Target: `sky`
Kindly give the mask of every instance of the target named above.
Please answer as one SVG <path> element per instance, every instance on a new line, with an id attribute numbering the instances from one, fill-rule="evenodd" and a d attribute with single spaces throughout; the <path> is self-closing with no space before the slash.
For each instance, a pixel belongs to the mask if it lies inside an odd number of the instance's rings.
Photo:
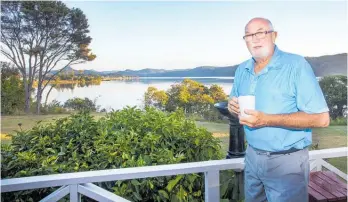
<path id="1" fill-rule="evenodd" d="M 94 61 L 72 66 L 76 69 L 93 69 L 99 71 L 132 69 L 137 70 L 146 68 L 163 69 L 179 69 L 194 68 L 200 66 L 223 66 L 236 65 L 251 57 L 242 38 L 244 34 L 244 28 L 247 22 L 254 17 L 264 17 L 269 19 L 278 33 L 276 43 L 281 50 L 307 56 L 314 56 L 329 55 L 347 52 L 347 17 L 347 1 L 222 1 L 218 2 L 178 1 L 171 2 L 165 1 L 141 2 L 127 1 L 63 1 L 67 6 L 80 8 L 88 18 L 91 40 L 90 48 L 97 57 Z"/>

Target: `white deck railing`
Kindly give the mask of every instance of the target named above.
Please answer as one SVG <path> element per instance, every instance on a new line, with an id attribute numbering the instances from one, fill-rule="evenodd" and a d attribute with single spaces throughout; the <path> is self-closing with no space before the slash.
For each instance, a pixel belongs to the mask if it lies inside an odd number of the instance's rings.
<path id="1" fill-rule="evenodd" d="M 242 171 L 244 168 L 244 158 L 239 158 L 235 159 L 215 160 L 200 162 L 185 163 L 175 164 L 116 169 L 70 173 L 39 176 L 28 177 L 7 179 L 1 180 L 1 192 L 9 192 L 32 189 L 63 186 L 40 201 L 57 201 L 70 193 L 70 201 L 75 202 L 80 201 L 81 195 L 84 195 L 98 201 L 115 201 L 126 202 L 127 200 L 91 183 L 124 180 L 153 177 L 168 176 L 181 174 L 200 173 L 205 173 L 205 201 L 210 202 L 215 202 L 220 200 L 220 188 L 219 171 L 232 169 L 236 171 Z M 341 148 L 336 148 L 310 151 L 310 167 L 311 171 L 316 170 L 320 170 L 324 167 L 334 172 L 347 181 L 348 176 L 344 173 L 322 159 L 341 157 L 347 157 L 348 147 Z"/>

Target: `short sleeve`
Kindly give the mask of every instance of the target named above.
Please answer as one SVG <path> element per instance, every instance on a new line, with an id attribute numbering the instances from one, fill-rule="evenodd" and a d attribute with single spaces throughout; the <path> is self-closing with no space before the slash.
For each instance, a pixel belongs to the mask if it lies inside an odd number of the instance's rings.
<path id="1" fill-rule="evenodd" d="M 239 72 L 240 67 L 239 66 L 236 70 L 235 74 L 232 88 L 230 94 L 229 99 L 231 99 L 233 97 L 238 97 L 238 87 L 239 83 L 238 85 L 240 74 L 239 75 L 240 70 Z"/>
<path id="2" fill-rule="evenodd" d="M 299 110 L 310 114 L 328 112 L 329 110 L 324 95 L 310 64 L 303 58 L 298 64 L 299 65 L 297 74 L 296 75 L 296 84 L 295 82 L 296 90 L 296 103 Z"/>

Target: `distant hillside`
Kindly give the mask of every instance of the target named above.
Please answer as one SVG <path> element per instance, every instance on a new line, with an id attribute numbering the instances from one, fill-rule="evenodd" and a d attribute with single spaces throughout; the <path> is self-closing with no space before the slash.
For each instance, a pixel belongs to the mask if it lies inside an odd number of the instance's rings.
<path id="1" fill-rule="evenodd" d="M 157 69 L 128 70 L 122 71 L 104 71 L 100 72 L 93 70 L 84 70 L 82 73 L 86 75 L 118 76 L 122 75 L 127 76 L 154 77 L 230 77 L 234 76 L 236 70 L 239 65 L 234 65 L 232 66 L 221 67 L 207 66 L 203 66 L 190 69 L 171 70 Z M 321 57 L 306 57 L 307 61 L 311 64 L 315 74 L 318 78 L 327 75 L 347 75 L 347 53 L 342 53 L 342 54 L 319 56 Z M 79 75 L 81 73 L 79 70 L 75 70 L 70 67 L 66 67 L 62 72 L 65 73 L 69 73 L 73 71 L 75 75 Z"/>
<path id="2" fill-rule="evenodd" d="M 153 73 L 139 74 L 139 76 L 160 77 L 223 77 L 234 76 L 234 74 L 238 66 L 239 65 L 233 65 L 235 66 L 217 67 L 207 66 L 197 67 L 193 69 L 176 70 Z"/>
<path id="3" fill-rule="evenodd" d="M 238 65 L 233 66 L 219 67 L 215 67 L 207 66 L 197 67 L 193 69 L 179 70 L 151 73 L 146 71 L 146 74 L 138 72 L 138 76 L 164 77 L 223 77 L 234 76 L 236 70 Z M 320 77 L 328 75 L 347 75 L 347 52 L 342 54 L 331 55 L 316 57 L 306 57 L 306 59 L 311 65 L 316 76 Z"/>
<path id="4" fill-rule="evenodd" d="M 122 74 L 120 75 L 135 76 L 140 76 L 155 75 L 163 73 L 169 72 L 168 70 L 160 69 L 150 69 L 134 70 L 128 70 L 128 69 L 124 71 L 119 71 L 116 73 Z"/>
<path id="5" fill-rule="evenodd" d="M 329 75 L 347 75 L 347 53 L 342 53 L 344 54 L 329 55 L 317 57 L 306 57 L 307 60 L 311 65 L 314 71 L 315 75 L 319 77 Z"/>
<path id="6" fill-rule="evenodd" d="M 64 74 L 69 74 L 73 73 L 74 75 L 78 75 L 82 74 L 87 75 L 101 75 L 101 72 L 100 72 L 93 70 L 76 70 L 72 68 L 69 66 L 66 67 L 59 73 Z M 58 70 L 55 70 L 51 71 L 51 74 L 54 74 L 58 72 Z"/>

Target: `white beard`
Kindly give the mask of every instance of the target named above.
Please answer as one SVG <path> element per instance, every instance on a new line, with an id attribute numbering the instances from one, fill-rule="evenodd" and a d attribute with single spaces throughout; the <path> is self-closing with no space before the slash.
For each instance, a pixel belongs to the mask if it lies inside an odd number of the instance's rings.
<path id="1" fill-rule="evenodd" d="M 268 57 L 270 53 L 270 49 L 266 47 L 263 47 L 259 49 L 251 52 L 252 56 L 255 58 L 260 59 Z"/>

